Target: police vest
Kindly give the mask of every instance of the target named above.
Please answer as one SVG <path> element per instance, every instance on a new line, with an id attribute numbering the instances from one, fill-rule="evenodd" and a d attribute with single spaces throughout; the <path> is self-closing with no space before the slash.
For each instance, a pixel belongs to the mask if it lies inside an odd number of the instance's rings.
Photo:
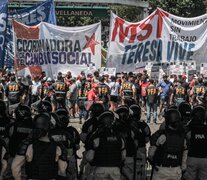
<path id="1" fill-rule="evenodd" d="M 122 86 L 123 94 L 124 98 L 132 98 L 133 96 L 133 83 L 126 81 L 128 82 L 123 83 Z"/>
<path id="2" fill-rule="evenodd" d="M 146 88 L 146 93 L 147 101 L 150 103 L 156 103 L 157 99 L 158 91 L 158 89 L 154 86 L 151 85 Z"/>
<path id="3" fill-rule="evenodd" d="M 67 148 L 71 147 L 70 146 L 70 142 L 72 139 L 73 138 L 69 138 L 69 134 L 66 132 L 64 131 L 66 130 L 51 130 L 50 135 L 52 139 L 56 142 L 61 143 Z"/>
<path id="4" fill-rule="evenodd" d="M 99 146 L 96 150 L 95 148 L 95 155 L 93 160 L 91 163 L 92 166 L 101 167 L 120 167 L 121 165 L 121 159 L 122 161 L 121 152 L 122 144 L 121 139 L 116 136 L 110 136 L 106 137 L 100 137 Z"/>
<path id="5" fill-rule="evenodd" d="M 86 80 L 84 89 L 88 91 L 90 91 L 92 88 L 91 82 L 87 81 Z"/>
<path id="6" fill-rule="evenodd" d="M 14 125 L 13 133 L 10 139 L 9 144 L 9 148 L 10 154 L 13 158 L 14 157 L 17 151 L 19 146 L 22 141 L 23 140 L 28 137 L 29 134 L 31 133 L 33 125 L 32 122 L 32 120 L 27 120 L 28 122 L 17 121 Z"/>
<path id="7" fill-rule="evenodd" d="M 78 99 L 81 99 L 86 100 L 87 99 L 88 91 L 84 88 L 83 90 L 82 88 L 78 90 Z"/>
<path id="8" fill-rule="evenodd" d="M 7 85 L 8 91 L 8 98 L 9 100 L 19 102 L 20 98 L 20 87 L 16 82 L 12 82 Z"/>
<path id="9" fill-rule="evenodd" d="M 188 156 L 192 157 L 203 158 L 207 158 L 207 126 L 205 125 L 202 125 L 198 126 L 194 126 L 190 128 L 191 132 L 190 146 L 188 154 Z"/>
<path id="10" fill-rule="evenodd" d="M 176 167 L 181 165 L 182 161 L 182 157 L 184 149 L 184 134 L 179 136 L 176 132 L 171 132 L 173 133 L 166 133 L 166 141 L 163 145 L 158 147 L 156 153 L 155 152 L 154 162 L 156 165 L 166 167 Z"/>
<path id="11" fill-rule="evenodd" d="M 99 84 L 98 87 L 98 93 L 99 99 L 103 101 L 104 102 L 108 102 L 109 98 L 108 100 L 107 93 L 108 95 L 110 91 L 108 86 L 105 84 Z"/>
<path id="12" fill-rule="evenodd" d="M 177 86 L 176 88 L 175 86 L 175 99 L 181 99 L 185 100 L 186 93 L 186 89 L 185 88 L 181 86 Z"/>
<path id="13" fill-rule="evenodd" d="M 56 161 L 55 160 L 56 156 L 56 152 L 57 144 L 56 146 L 55 142 L 47 142 L 39 141 L 39 140 L 34 143 L 33 144 L 33 158 L 31 162 L 26 162 L 26 172 L 28 176 L 28 179 L 38 179 L 43 180 L 43 179 L 47 180 L 52 179 L 56 179 L 58 174 L 58 166 Z"/>
<path id="14" fill-rule="evenodd" d="M 66 94 L 66 84 L 62 82 L 57 82 L 55 83 L 54 83 L 53 87 L 54 87 L 56 98 L 57 99 L 61 99 L 65 98 Z"/>
<path id="15" fill-rule="evenodd" d="M 205 87 L 201 85 L 197 85 L 199 86 L 195 86 L 195 90 L 194 91 L 198 97 L 201 96 L 203 96 L 205 93 Z"/>
<path id="16" fill-rule="evenodd" d="M 47 96 L 48 92 L 48 88 L 45 86 L 42 85 L 38 87 L 38 94 L 41 98 L 42 99 Z"/>

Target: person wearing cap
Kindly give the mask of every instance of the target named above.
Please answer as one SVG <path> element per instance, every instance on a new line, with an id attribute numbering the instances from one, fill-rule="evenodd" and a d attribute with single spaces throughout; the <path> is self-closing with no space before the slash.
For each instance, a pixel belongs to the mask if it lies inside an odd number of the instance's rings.
<path id="1" fill-rule="evenodd" d="M 165 127 L 162 131 L 161 129 L 155 132 L 150 139 L 150 145 L 148 153 L 148 159 L 152 166 L 152 175 L 151 179 L 154 180 L 169 180 L 167 179 L 176 180 L 181 180 L 182 176 L 182 171 L 185 171 L 186 167 L 186 162 L 188 150 L 187 149 L 187 142 L 184 129 L 181 122 L 181 116 L 178 110 L 174 109 L 169 109 L 166 113 L 165 119 L 166 123 L 165 122 Z"/>
<path id="2" fill-rule="evenodd" d="M 150 79 L 149 82 L 150 83 L 148 87 L 146 89 L 146 100 L 147 116 L 147 123 L 150 123 L 151 117 L 151 110 L 153 114 L 153 122 L 156 123 L 157 123 L 157 113 L 158 97 L 158 89 L 155 85 L 154 87 L 154 80 L 152 79 Z"/>
<path id="3" fill-rule="evenodd" d="M 159 114 L 161 114 L 163 107 L 164 104 L 166 103 L 168 106 L 170 102 L 170 95 L 171 89 L 173 86 L 173 84 L 167 79 L 168 77 L 165 73 L 163 76 L 163 81 L 159 82 L 158 85 L 160 97 L 160 101 Z"/>
<path id="4" fill-rule="evenodd" d="M 29 180 L 38 179 L 50 180 L 54 180 L 59 178 L 62 179 L 66 179 L 67 158 L 66 151 L 58 145 L 48 137 L 48 133 L 50 128 L 50 119 L 51 119 L 50 115 L 46 113 L 42 113 L 34 117 L 34 129 L 32 133 L 32 138 L 29 138 L 23 141 L 13 161 L 12 166 L 12 173 L 15 180 L 21 180 L 21 169 L 24 164 L 25 166 L 26 172 Z"/>
<path id="5" fill-rule="evenodd" d="M 206 110 L 203 106 L 199 105 L 197 105 L 197 107 L 196 105 L 192 111 L 191 115 L 191 119 L 192 118 L 189 125 L 189 132 L 188 130 L 187 136 L 189 144 L 189 149 L 187 161 L 187 168 L 183 178 L 185 180 L 193 180 L 198 179 L 202 180 L 206 179 L 207 175 L 207 121 Z"/>
<path id="6" fill-rule="evenodd" d="M 96 132 L 91 137 L 89 142 L 88 143 L 88 149 L 86 153 L 86 158 L 92 167 L 92 169 L 90 175 L 86 178 L 89 180 L 95 179 L 98 180 L 121 180 L 121 168 L 122 164 L 125 159 L 125 144 L 124 140 L 116 131 L 116 127 L 114 127 L 114 123 L 116 120 L 114 113 L 109 111 L 106 111 L 100 115 L 98 119 L 98 128 Z"/>
<path id="7" fill-rule="evenodd" d="M 110 109 L 111 111 L 115 111 L 118 106 L 118 99 L 120 91 L 121 85 L 120 87 L 119 81 L 118 83 L 115 76 L 111 76 L 111 82 L 109 83 L 109 87 L 111 91 L 109 92 L 111 92 L 110 95 Z"/>
<path id="8" fill-rule="evenodd" d="M 46 83 L 46 79 L 43 78 L 41 81 L 41 86 L 40 84 L 37 88 L 37 92 L 38 100 L 42 100 L 47 98 L 48 93 L 49 89 L 48 88 L 45 84 Z"/>
<path id="9" fill-rule="evenodd" d="M 182 85 L 182 81 L 178 80 L 177 79 L 176 85 L 173 90 L 172 94 L 171 95 L 170 102 L 171 106 L 174 102 L 176 106 L 179 106 L 182 102 L 186 102 L 187 100 L 187 92 L 186 87 L 185 89 Z"/>

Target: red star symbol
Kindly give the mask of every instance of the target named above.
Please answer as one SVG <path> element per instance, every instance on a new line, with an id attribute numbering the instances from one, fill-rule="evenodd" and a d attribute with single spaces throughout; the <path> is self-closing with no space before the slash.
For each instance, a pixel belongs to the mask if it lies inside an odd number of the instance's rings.
<path id="1" fill-rule="evenodd" d="M 99 44 L 95 39 L 95 33 L 92 33 L 94 34 L 90 37 L 86 36 L 85 37 L 87 41 L 85 46 L 84 49 L 89 48 L 90 48 L 93 55 L 95 54 L 95 46 Z"/>

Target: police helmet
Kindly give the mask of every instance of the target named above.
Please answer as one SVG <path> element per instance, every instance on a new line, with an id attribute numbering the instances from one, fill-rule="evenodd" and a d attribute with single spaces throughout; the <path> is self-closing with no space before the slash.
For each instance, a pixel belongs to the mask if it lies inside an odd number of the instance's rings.
<path id="1" fill-rule="evenodd" d="M 64 108 L 60 108 L 56 110 L 56 114 L 58 115 L 59 119 L 57 122 L 57 126 L 63 128 L 67 127 L 69 122 L 69 118 L 68 111 Z"/>
<path id="2" fill-rule="evenodd" d="M 172 129 L 177 130 L 180 124 L 181 120 L 181 115 L 179 111 L 175 109 L 170 109 L 165 113 L 165 117 L 166 125 L 167 127 Z"/>
<path id="3" fill-rule="evenodd" d="M 128 106 L 124 105 L 122 105 L 118 107 L 115 112 L 119 115 L 120 119 L 125 121 L 128 120 L 129 116 L 129 114 L 130 110 L 129 110 Z"/>
<path id="4" fill-rule="evenodd" d="M 178 109 L 180 113 L 182 118 L 187 118 L 185 117 L 190 118 L 191 112 L 191 108 L 190 104 L 186 102 L 183 102 L 179 105 Z"/>
<path id="5" fill-rule="evenodd" d="M 141 116 L 141 107 L 139 105 L 135 104 L 134 104 L 130 106 L 130 108 L 131 112 L 130 110 L 131 114 L 130 112 L 131 117 L 136 118 L 138 120 L 140 120 Z"/>
<path id="6" fill-rule="evenodd" d="M 2 100 L 0 100 L 0 114 L 5 114 L 6 112 L 6 105 L 4 101 Z"/>
<path id="7" fill-rule="evenodd" d="M 15 114 L 16 120 L 21 120 L 19 121 L 23 120 L 23 121 L 28 119 L 31 118 L 31 110 L 29 106 L 23 104 L 19 104 L 15 110 L 14 112 Z"/>
<path id="8" fill-rule="evenodd" d="M 50 102 L 46 100 L 43 100 L 42 102 L 41 100 L 38 110 L 41 114 L 41 112 L 45 112 L 49 113 L 52 112 L 52 106 Z"/>
<path id="9" fill-rule="evenodd" d="M 102 113 L 98 118 L 98 123 L 99 127 L 112 128 L 112 127 L 116 120 L 116 118 L 115 114 L 111 111 L 106 111 Z"/>
<path id="10" fill-rule="evenodd" d="M 91 112 L 92 117 L 97 117 L 101 115 L 104 111 L 104 108 L 102 104 L 98 103 L 93 103 L 95 104 L 92 104 L 89 110 L 90 114 Z"/>
<path id="11" fill-rule="evenodd" d="M 192 111 L 191 114 L 192 121 L 191 122 L 195 124 L 204 124 L 204 123 L 206 120 L 206 111 L 204 107 L 200 105 L 196 106 L 195 106 Z"/>
<path id="12" fill-rule="evenodd" d="M 50 128 L 50 121 L 51 117 L 49 113 L 41 113 L 37 115 L 34 117 L 34 129 L 40 129 L 46 131 L 44 132 L 48 132 Z"/>

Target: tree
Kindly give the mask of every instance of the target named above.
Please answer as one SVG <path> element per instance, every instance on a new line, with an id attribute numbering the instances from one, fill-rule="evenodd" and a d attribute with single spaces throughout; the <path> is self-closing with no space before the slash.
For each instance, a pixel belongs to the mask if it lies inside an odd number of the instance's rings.
<path id="1" fill-rule="evenodd" d="M 185 17 L 192 17 L 199 16 L 206 13 L 206 6 L 204 0 L 149 0 L 150 8 L 151 6 L 150 13 L 154 11 L 157 7 L 161 8 L 166 11 L 175 15 Z"/>
<path id="2" fill-rule="evenodd" d="M 114 6 L 116 5 L 112 6 L 111 5 L 111 10 L 119 16 L 125 20 L 129 21 L 130 22 L 137 22 L 143 19 L 142 14 L 142 8 L 138 7 L 128 6 L 120 5 L 122 6 L 118 5 Z"/>

